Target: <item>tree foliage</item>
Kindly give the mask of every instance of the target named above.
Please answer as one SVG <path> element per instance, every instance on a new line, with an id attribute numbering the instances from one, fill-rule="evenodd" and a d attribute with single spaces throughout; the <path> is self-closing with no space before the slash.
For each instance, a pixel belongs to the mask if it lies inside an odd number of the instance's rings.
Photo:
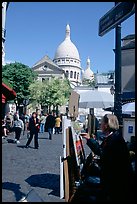
<path id="1" fill-rule="evenodd" d="M 14 63 L 7 64 L 2 67 L 2 79 L 4 83 L 5 79 L 11 85 L 13 89 L 17 94 L 17 98 L 18 104 L 22 103 L 23 99 L 29 97 L 29 89 L 28 89 L 30 84 L 36 79 L 37 75 L 33 70 L 26 65 L 25 65 L 21 63 L 16 62 Z"/>
<path id="2" fill-rule="evenodd" d="M 51 78 L 50 80 L 46 80 L 42 82 L 38 81 L 36 81 L 32 84 L 31 84 L 29 88 L 32 102 L 36 104 L 39 104 L 43 106 L 47 106 L 51 107 L 52 105 L 55 106 L 59 106 L 63 105 L 68 101 L 71 90 L 70 84 L 69 84 L 68 80 L 65 79 L 63 80 L 55 78 Z"/>

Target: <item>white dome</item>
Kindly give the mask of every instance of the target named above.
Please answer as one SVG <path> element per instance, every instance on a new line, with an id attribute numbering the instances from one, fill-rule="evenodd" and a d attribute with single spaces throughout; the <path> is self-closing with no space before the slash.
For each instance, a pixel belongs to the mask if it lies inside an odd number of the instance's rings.
<path id="1" fill-rule="evenodd" d="M 94 74 L 90 69 L 86 69 L 84 73 L 83 74 L 83 79 L 93 80 L 94 76 Z"/>
<path id="2" fill-rule="evenodd" d="M 70 38 L 70 28 L 68 24 L 66 27 L 66 35 L 65 39 L 58 47 L 55 53 L 55 55 L 54 59 L 65 58 L 73 58 L 79 60 L 80 60 L 79 52 L 78 51 L 76 47 L 72 42 Z"/>
<path id="3" fill-rule="evenodd" d="M 90 60 L 88 57 L 87 62 L 87 67 L 83 74 L 82 75 L 83 80 L 84 79 L 93 80 L 94 78 L 94 74 L 92 70 L 90 68 Z"/>

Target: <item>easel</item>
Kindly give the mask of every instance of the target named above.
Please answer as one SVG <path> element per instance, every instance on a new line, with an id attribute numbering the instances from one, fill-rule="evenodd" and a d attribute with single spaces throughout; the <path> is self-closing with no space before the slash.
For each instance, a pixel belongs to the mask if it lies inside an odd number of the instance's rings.
<path id="1" fill-rule="evenodd" d="M 70 203 L 75 193 L 77 188 L 76 186 L 76 182 L 78 182 L 80 178 L 80 169 L 77 163 L 76 146 L 73 136 L 72 127 L 68 127 L 66 130 L 66 158 L 63 159 L 64 173 L 64 185 L 65 193 L 64 191 L 65 201 Z M 72 91 L 70 96 L 69 103 L 69 108 L 68 113 L 69 111 L 69 118 L 72 120 L 70 121 L 75 121 L 78 115 L 78 110 L 79 94 L 75 93 L 77 92 Z M 84 151 L 84 149 L 81 150 Z M 81 144 L 82 146 L 82 143 Z"/>

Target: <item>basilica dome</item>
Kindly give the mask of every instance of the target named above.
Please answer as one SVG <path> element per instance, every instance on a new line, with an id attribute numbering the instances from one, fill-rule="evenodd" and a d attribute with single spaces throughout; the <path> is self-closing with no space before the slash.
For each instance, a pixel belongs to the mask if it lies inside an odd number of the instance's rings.
<path id="1" fill-rule="evenodd" d="M 81 62 L 80 58 L 79 53 L 76 47 L 72 42 L 70 38 L 70 27 L 68 24 L 66 27 L 66 33 L 64 41 L 59 45 L 55 53 L 55 58 L 54 56 L 53 62 L 58 65 L 58 66 L 64 70 L 66 76 L 70 82 L 71 87 L 73 88 L 79 84 L 81 83 Z"/>
<path id="2" fill-rule="evenodd" d="M 90 60 L 88 57 L 87 62 L 87 66 L 86 70 L 82 73 L 82 79 L 84 79 L 91 80 L 91 82 L 94 78 L 94 73 L 93 72 L 90 68 Z"/>
<path id="3" fill-rule="evenodd" d="M 70 27 L 68 24 L 66 27 L 66 34 L 65 39 L 58 47 L 55 53 L 55 55 L 54 59 L 66 58 L 70 58 L 78 60 L 80 60 L 79 52 L 78 51 L 76 47 L 72 42 L 70 38 Z"/>

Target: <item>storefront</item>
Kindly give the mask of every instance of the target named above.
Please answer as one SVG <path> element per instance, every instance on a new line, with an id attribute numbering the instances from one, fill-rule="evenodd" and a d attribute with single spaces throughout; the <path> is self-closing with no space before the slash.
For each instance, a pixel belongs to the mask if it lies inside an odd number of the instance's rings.
<path id="1" fill-rule="evenodd" d="M 16 92 L 8 86 L 6 84 L 2 83 L 2 119 L 9 110 L 9 106 L 8 101 L 13 100 L 14 100 L 16 96 Z"/>

